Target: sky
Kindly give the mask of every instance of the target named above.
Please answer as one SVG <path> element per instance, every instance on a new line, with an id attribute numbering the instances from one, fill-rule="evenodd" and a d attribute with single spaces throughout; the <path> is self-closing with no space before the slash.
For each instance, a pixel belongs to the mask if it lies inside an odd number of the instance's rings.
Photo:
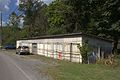
<path id="1" fill-rule="evenodd" d="M 14 11 L 18 11 L 16 10 L 19 2 L 19 0 L 0 0 L 0 11 L 2 11 L 3 15 L 3 19 L 2 17 L 3 20 L 2 21 L 4 26 L 7 21 L 10 13 Z M 48 4 L 53 0 L 41 0 Z"/>

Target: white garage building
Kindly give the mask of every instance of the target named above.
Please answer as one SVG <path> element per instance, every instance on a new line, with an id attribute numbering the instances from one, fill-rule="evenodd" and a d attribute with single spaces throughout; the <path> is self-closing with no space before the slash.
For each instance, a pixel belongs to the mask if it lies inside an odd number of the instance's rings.
<path id="1" fill-rule="evenodd" d="M 81 63 L 82 62 L 82 58 L 79 50 L 77 47 L 77 44 L 80 44 L 82 47 L 82 43 L 86 41 L 87 40 L 89 45 L 93 50 L 96 54 L 97 57 L 99 58 L 104 57 L 104 55 L 111 53 L 112 49 L 112 41 L 106 40 L 108 39 L 104 39 L 91 35 L 89 35 L 81 33 L 73 33 L 71 34 L 67 34 L 57 35 L 43 36 L 34 38 L 18 40 L 17 43 L 17 47 L 20 46 L 29 46 L 30 48 L 30 52 L 35 54 L 42 55 L 44 56 L 53 58 L 63 60 L 68 60 L 73 62 L 77 62 Z"/>

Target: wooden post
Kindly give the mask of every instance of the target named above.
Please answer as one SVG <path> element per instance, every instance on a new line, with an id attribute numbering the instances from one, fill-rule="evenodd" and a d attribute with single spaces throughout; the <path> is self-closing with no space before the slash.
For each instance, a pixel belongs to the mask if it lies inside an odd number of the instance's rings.
<path id="1" fill-rule="evenodd" d="M 54 54 L 55 50 L 54 51 L 55 47 L 55 43 L 52 43 L 52 53 L 50 55 L 52 59 L 52 54 Z"/>
<path id="2" fill-rule="evenodd" d="M 101 54 L 101 59 L 104 59 L 104 51 L 102 51 Z"/>
<path id="3" fill-rule="evenodd" d="M 63 43 L 62 46 L 62 59 L 66 58 L 64 56 L 65 52 L 64 54 L 65 49 L 65 45 Z"/>
<path id="4" fill-rule="evenodd" d="M 72 62 L 72 45 L 74 44 L 70 43 L 70 62 Z"/>
<path id="5" fill-rule="evenodd" d="M 48 45 L 49 43 L 47 41 L 47 58 L 48 56 Z"/>
<path id="6" fill-rule="evenodd" d="M 56 44 L 56 54 L 54 54 L 55 56 L 54 57 L 58 59 L 57 55 L 60 54 L 58 52 L 59 48 L 58 50 L 59 45 L 58 47 L 58 41 Z"/>
<path id="7" fill-rule="evenodd" d="M 43 43 L 43 53 L 45 57 L 45 43 Z"/>
<path id="8" fill-rule="evenodd" d="M 99 45 L 98 50 L 98 55 L 97 53 L 98 59 L 100 59 L 100 57 L 101 49 Z"/>

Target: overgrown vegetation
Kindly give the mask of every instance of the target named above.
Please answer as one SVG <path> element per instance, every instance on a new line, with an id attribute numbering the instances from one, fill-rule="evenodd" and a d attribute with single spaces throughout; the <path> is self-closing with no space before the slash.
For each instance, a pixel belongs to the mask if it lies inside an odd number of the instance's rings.
<path id="1" fill-rule="evenodd" d="M 78 46 L 77 46 L 79 50 L 82 57 L 82 63 L 88 63 L 88 54 L 92 51 L 88 44 L 88 42 L 84 42 L 82 45 L 78 44 Z"/>
<path id="2" fill-rule="evenodd" d="M 118 42 L 120 38 L 120 0 L 55 0 L 51 3 L 47 5 L 48 4 L 46 4 L 40 0 L 20 0 L 21 2 L 19 5 L 19 9 L 17 9 L 21 12 L 16 14 L 14 11 L 10 16 L 9 19 L 10 20 L 7 26 L 3 28 L 3 45 L 10 44 L 15 44 L 16 40 L 23 38 L 37 37 L 37 36 L 54 34 L 75 33 L 82 32 L 88 34 L 92 34 L 101 37 L 109 39 L 112 39 L 114 44 L 113 49 L 113 53 L 115 53 L 117 48 Z M 60 61 L 36 56 L 43 61 L 44 61 L 49 64 L 51 63 L 55 63 L 58 65 L 54 66 L 48 67 L 44 69 L 47 74 L 51 75 L 54 79 L 55 80 L 120 80 L 120 59 L 118 56 L 117 60 L 115 57 L 115 66 L 114 64 L 110 65 L 97 64 L 93 65 L 81 64 L 72 63 L 64 61 Z M 83 62 L 86 63 L 87 59 L 87 54 L 90 50 L 88 45 L 85 42 L 82 47 L 79 44 L 78 47 L 81 52 L 83 58 Z M 21 18 L 23 18 L 24 22 L 22 27 L 21 28 L 19 27 L 21 22 L 20 21 Z"/>
<path id="3" fill-rule="evenodd" d="M 12 26 L 17 27 L 19 26 L 21 22 L 20 21 L 22 18 L 24 21 L 22 29 L 21 27 L 20 35 L 25 35 L 24 37 L 28 38 L 31 37 L 35 37 L 43 35 L 58 34 L 69 33 L 73 33 L 82 32 L 87 34 L 91 34 L 105 38 L 111 39 L 114 41 L 113 52 L 113 53 L 116 51 L 119 39 L 120 39 L 120 8 L 119 10 L 120 4 L 120 0 L 53 0 L 53 2 L 49 4 L 48 5 L 43 2 L 39 0 L 20 0 L 20 5 L 19 3 L 18 9 L 20 12 L 21 13 L 12 12 L 9 18 L 9 26 L 14 27 Z M 21 36 L 18 37 L 21 38 Z M 5 41 L 4 41 L 5 43 L 7 42 Z M 11 37 L 13 36 L 12 34 Z M 13 39 L 12 42 L 14 41 Z"/>
<path id="4" fill-rule="evenodd" d="M 54 80 L 102 80 L 100 79 L 105 80 L 119 80 L 120 78 L 119 73 L 120 75 L 120 59 L 118 59 L 116 60 L 117 64 L 118 65 L 110 65 L 96 64 L 92 65 L 94 64 L 81 64 L 68 62 L 66 61 L 62 61 L 56 60 L 42 56 L 30 55 L 32 56 L 25 56 L 28 57 L 31 59 L 38 59 L 48 64 L 48 65 L 52 65 L 50 66 L 44 67 L 44 70 L 42 67 L 42 70 L 39 66 L 40 71 L 42 71 L 46 74 L 51 76 L 53 79 Z"/>

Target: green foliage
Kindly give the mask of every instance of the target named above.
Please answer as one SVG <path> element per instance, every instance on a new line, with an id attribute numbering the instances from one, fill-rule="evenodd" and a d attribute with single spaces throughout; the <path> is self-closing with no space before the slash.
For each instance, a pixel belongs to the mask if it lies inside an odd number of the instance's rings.
<path id="1" fill-rule="evenodd" d="M 71 31 L 69 30 L 73 31 L 70 29 L 74 29 L 69 27 L 71 26 L 67 26 L 69 25 L 68 24 L 70 25 L 70 21 L 69 23 L 68 22 L 67 18 L 72 17 L 70 15 L 72 12 L 72 10 L 70 6 L 64 4 L 63 1 L 59 0 L 57 0 L 53 1 L 47 8 L 47 10 L 46 14 L 48 18 L 49 28 L 47 29 L 50 29 L 48 33 L 55 34 L 57 32 L 59 34 L 64 33 L 68 33 Z M 68 15 L 69 14 L 69 16 L 65 16 Z"/>
<path id="2" fill-rule="evenodd" d="M 101 13 L 99 15 L 101 16 L 97 18 L 98 22 L 98 29 L 99 33 L 105 34 L 104 38 L 105 37 L 108 36 L 106 37 L 113 39 L 114 42 L 113 47 L 113 53 L 115 53 L 117 49 L 118 41 L 120 39 L 119 35 L 120 37 L 120 14 L 119 16 L 120 12 L 119 8 L 120 6 L 120 0 L 104 0 L 102 1 L 98 1 L 103 3 L 99 6 L 101 6 L 99 10 Z"/>
<path id="3" fill-rule="evenodd" d="M 25 27 L 21 29 L 18 34 L 19 34 L 19 39 L 22 38 L 28 38 L 29 37 L 28 30 L 29 32 L 29 27 L 27 26 L 23 26 Z"/>
<path id="4" fill-rule="evenodd" d="M 28 36 L 28 32 L 27 34 L 28 30 L 28 27 L 25 27 L 21 29 L 22 28 L 16 27 L 10 26 L 12 27 L 7 26 L 5 27 L 3 27 L 2 37 L 3 43 L 2 41 L 3 45 L 11 44 L 16 45 L 16 41 L 22 38 L 27 38 Z"/>
<path id="5" fill-rule="evenodd" d="M 55 35 L 58 34 L 64 34 L 66 32 L 65 29 L 61 28 L 63 27 L 57 28 L 58 27 L 54 27 L 52 28 L 48 28 L 50 29 L 46 32 L 49 34 Z"/>
<path id="6" fill-rule="evenodd" d="M 87 59 L 88 61 L 87 57 L 89 53 L 90 51 L 91 53 L 91 48 L 89 46 L 87 42 L 84 42 L 82 45 L 78 44 L 77 46 L 80 51 L 80 53 L 82 57 L 82 61 L 83 63 L 87 63 Z"/>
<path id="7" fill-rule="evenodd" d="M 16 44 L 16 40 L 20 38 L 19 34 L 20 28 L 14 27 L 4 27 L 3 30 L 2 34 L 2 38 L 3 42 L 2 41 L 3 45 L 11 44 L 15 45 Z"/>
<path id="8" fill-rule="evenodd" d="M 93 64 L 95 65 L 91 64 L 87 65 L 88 64 L 82 64 L 74 63 L 63 61 L 56 60 L 42 56 L 34 55 L 30 55 L 29 58 L 32 59 L 36 59 L 36 58 L 48 64 L 49 65 L 43 65 L 43 66 L 42 68 L 40 64 L 39 69 L 39 71 L 44 72 L 46 74 L 50 75 L 53 79 L 54 80 L 102 80 L 100 79 L 105 80 L 119 80 L 120 78 L 119 73 L 120 75 L 120 65 L 114 66 L 108 66 L 101 64 Z M 120 63 L 120 59 L 118 59 L 119 65 Z M 27 55 L 26 57 L 28 57 Z M 53 63 L 53 67 L 52 65 Z M 114 74 L 114 78 L 113 76 Z"/>
<path id="9" fill-rule="evenodd" d="M 24 15 L 24 26 L 28 26 L 29 27 L 28 31 L 29 37 L 39 36 L 45 34 L 46 34 L 47 29 L 48 25 L 47 24 L 47 17 L 45 15 L 45 9 L 47 5 L 42 2 L 43 1 L 37 0 L 25 0 L 27 1 L 20 0 L 22 3 L 19 4 L 19 10 L 24 13 L 25 17 Z"/>
<path id="10" fill-rule="evenodd" d="M 46 9 L 47 5 L 45 4 L 40 4 L 42 5 L 38 7 L 40 8 L 36 11 L 35 22 L 32 30 L 34 31 L 31 31 L 34 36 L 39 36 L 47 34 L 48 26 L 49 26 L 47 20 L 47 16 L 45 15 L 46 11 Z"/>
<path id="11" fill-rule="evenodd" d="M 75 17 L 75 21 L 72 23 L 77 23 L 78 27 L 77 28 L 81 31 L 85 33 L 92 34 L 107 38 L 113 39 L 114 43 L 114 46 L 113 51 L 116 51 L 118 42 L 119 38 L 120 39 L 119 35 L 120 36 L 120 9 L 119 10 L 120 4 L 120 0 L 66 0 L 64 1 L 66 5 L 68 5 L 72 6 Z M 70 21 L 69 23 L 71 23 Z M 75 24 L 74 25 L 75 27 Z"/>
<path id="12" fill-rule="evenodd" d="M 22 1 L 19 5 L 19 9 L 22 13 L 23 11 L 24 19 L 24 27 L 20 33 L 19 32 L 20 37 L 32 37 L 49 34 L 59 34 L 70 33 L 74 33 L 81 32 L 89 34 L 93 34 L 101 37 L 113 39 L 114 42 L 114 46 L 113 51 L 115 52 L 117 48 L 118 41 L 120 38 L 120 7 L 120 0 L 55 0 L 51 3 L 48 5 L 44 4 L 42 1 L 36 0 L 19 0 Z M 15 20 L 17 16 L 14 12 L 10 16 L 10 20 L 13 25 L 16 25 Z"/>
<path id="13" fill-rule="evenodd" d="M 9 19 L 8 26 L 11 26 L 18 27 L 19 25 L 20 20 L 18 16 L 15 12 L 13 12 L 9 15 Z"/>
<path id="14" fill-rule="evenodd" d="M 64 19 L 62 15 L 61 16 L 62 11 L 65 6 L 66 5 L 62 5 L 64 4 L 60 2 L 62 1 L 56 0 L 50 4 L 47 9 L 47 13 L 46 13 L 48 17 L 48 21 L 51 27 L 55 27 L 58 26 L 58 27 L 64 23 Z"/>

